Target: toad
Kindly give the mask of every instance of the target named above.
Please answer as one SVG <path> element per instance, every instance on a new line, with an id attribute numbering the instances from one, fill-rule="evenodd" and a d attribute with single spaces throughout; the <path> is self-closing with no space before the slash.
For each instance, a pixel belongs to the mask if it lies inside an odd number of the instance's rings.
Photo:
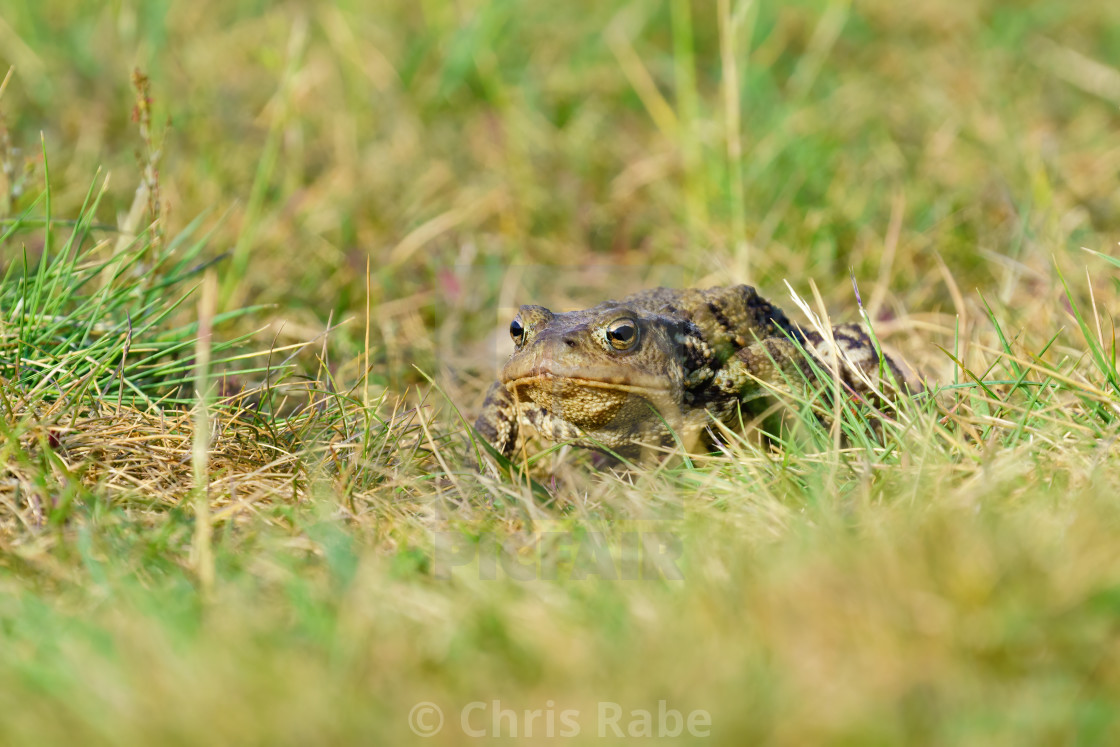
<path id="1" fill-rule="evenodd" d="M 881 353 L 868 334 L 856 324 L 838 325 L 830 331 L 834 344 L 819 332 L 803 331 L 749 285 L 705 289 L 651 289 L 581 311 L 557 312 L 536 305 L 523 305 L 508 329 L 516 348 L 488 392 L 475 428 L 497 451 L 509 458 L 527 433 L 631 457 L 678 443 L 689 449 L 710 438 L 712 419 L 734 426 L 755 420 L 772 433 L 780 426 L 781 392 L 834 391 L 836 371 L 842 391 L 855 402 L 881 402 L 881 394 L 911 383 L 896 362 Z"/>

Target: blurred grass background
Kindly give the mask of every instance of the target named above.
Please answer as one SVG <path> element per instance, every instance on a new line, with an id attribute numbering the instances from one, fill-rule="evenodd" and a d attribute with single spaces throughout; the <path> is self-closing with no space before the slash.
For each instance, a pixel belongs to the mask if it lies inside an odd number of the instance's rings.
<path id="1" fill-rule="evenodd" d="M 814 277 L 829 297 L 850 304 L 849 267 L 865 287 L 885 279 L 886 299 L 923 314 L 949 307 L 935 258 L 940 254 L 960 287 L 999 289 L 1002 302 L 1021 281 L 1048 275 L 1049 260 L 1116 228 L 1120 217 L 1115 139 L 1117 12 L 1106 3 L 939 2 L 915 11 L 887 2 L 729 4 L 722 57 L 718 8 L 676 1 L 623 4 L 569 3 L 548 10 L 512 2 L 333 4 L 152 3 L 87 6 L 12 3 L 2 22 L 4 58 L 19 71 L 4 100 L 12 141 L 35 159 L 42 131 L 54 168 L 55 205 L 62 212 L 78 207 L 99 165 L 114 175 L 99 217 L 111 226 L 135 189 L 137 130 L 131 123 L 130 71 L 138 66 L 152 78 L 154 128 L 163 142 L 162 191 L 172 229 L 211 209 L 215 251 L 235 254 L 223 267 L 225 299 L 280 304 L 296 336 L 334 316 L 364 315 L 366 260 L 372 259 L 376 341 L 391 376 L 414 380 L 407 363 L 431 364 L 455 338 L 473 340 L 499 326 L 496 305 L 524 302 L 498 295 L 497 280 L 509 267 L 623 266 L 627 289 L 607 272 L 582 299 L 565 289 L 531 289 L 576 304 L 643 285 L 648 266 L 678 267 L 681 284 L 749 281 L 765 289 Z M 900 249 L 886 266 L 882 260 L 893 209 L 898 211 Z M 463 332 L 439 338 L 427 333 L 437 321 Z M 358 342 L 360 323 L 335 338 Z"/>
<path id="2" fill-rule="evenodd" d="M 1105 742 L 1116 735 L 1120 674 L 1116 492 L 1113 317 L 1118 295 L 1116 268 L 1080 247 L 1116 257 L 1120 220 L 1120 5 L 1113 2 L 884 1 L 528 3 L 502 1 L 345 3 L 171 2 L 83 4 L 11 0 L 0 17 L 0 72 L 15 67 L 2 96 L 2 219 L 31 216 L 0 244 L 0 271 L 41 256 L 47 153 L 52 219 L 87 218 L 101 253 L 138 228 L 128 217 L 144 167 L 159 150 L 160 232 L 171 242 L 201 216 L 202 259 L 218 258 L 219 311 L 270 303 L 219 328 L 226 340 L 262 327 L 257 348 L 318 340 L 304 364 L 364 401 L 337 405 L 305 455 L 280 424 L 213 446 L 224 498 L 216 510 L 214 598 L 200 592 L 191 545 L 190 477 L 176 457 L 141 466 L 147 437 L 189 444 L 190 426 L 136 415 L 73 432 L 64 465 L 49 456 L 66 408 L 6 393 L 9 516 L 1 539 L 3 740 L 10 743 L 295 742 L 411 741 L 405 717 L 412 702 L 432 699 L 453 710 L 476 698 L 536 709 L 547 700 L 590 713 L 601 698 L 648 708 L 659 699 L 712 711 L 714 742 Z M 461 427 L 419 371 L 433 374 L 469 415 L 505 351 L 509 312 L 521 302 L 575 307 L 662 282 L 695 285 L 749 282 L 786 307 L 785 279 L 804 294 L 813 280 L 838 321 L 857 318 L 852 276 L 881 335 L 939 381 L 995 380 L 977 399 L 922 417 L 889 449 L 852 457 L 792 453 L 784 464 L 753 454 L 628 481 L 561 472 L 562 506 L 537 507 L 514 489 L 475 476 Z M 641 517 L 661 509 L 652 495 L 685 505 L 686 582 L 484 582 L 465 573 L 443 582 L 430 574 L 432 522 L 447 515 L 508 537 L 525 530 L 524 514 L 561 522 Z M 132 120 L 135 68 L 150 77 L 152 144 Z M 45 528 L 28 519 L 33 494 L 54 495 L 62 484 L 76 492 Z M 364 434 L 359 457 L 337 470 L 326 456 Z M 112 176 L 92 214 L 82 208 L 99 167 Z M 1070 310 L 1086 311 L 1101 363 Z M 1030 395 L 1012 384 L 1026 375 L 1044 383 Z M 321 340 L 328 323 L 352 320 Z"/>

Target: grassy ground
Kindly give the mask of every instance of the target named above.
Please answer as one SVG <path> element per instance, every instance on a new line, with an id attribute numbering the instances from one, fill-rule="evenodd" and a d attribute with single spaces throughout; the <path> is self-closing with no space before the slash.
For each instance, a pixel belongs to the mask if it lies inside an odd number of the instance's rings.
<path id="1" fill-rule="evenodd" d="M 1114 315 L 1120 307 L 1120 5 L 1113 2 L 727 2 L 407 3 L 16 3 L 0 19 L 0 143 L 0 742 L 18 744 L 413 743 L 441 708 L 444 728 L 427 742 L 452 745 L 494 736 L 584 743 L 660 729 L 682 743 L 1111 743 L 1120 735 L 1120 475 Z M 596 471 L 579 452 L 551 451 L 533 465 L 534 482 L 483 467 L 464 427 L 508 347 L 505 328 L 518 303 L 576 307 L 652 285 L 754 284 L 791 311 L 793 291 L 841 322 L 867 315 L 880 337 L 928 375 L 938 393 L 905 403 L 876 439 L 854 421 L 844 449 L 819 428 L 778 454 L 736 440 L 723 452 L 620 476 Z"/>

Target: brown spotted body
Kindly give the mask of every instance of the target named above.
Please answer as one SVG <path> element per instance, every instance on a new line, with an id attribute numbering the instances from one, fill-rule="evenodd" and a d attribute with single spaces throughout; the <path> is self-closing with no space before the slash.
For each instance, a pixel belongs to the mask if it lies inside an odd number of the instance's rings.
<path id="1" fill-rule="evenodd" d="M 773 405 L 773 390 L 814 381 L 814 371 L 833 369 L 833 349 L 819 334 L 797 330 L 782 311 L 757 294 L 753 288 L 744 285 L 724 288 L 676 290 L 659 287 L 580 311 L 557 313 L 539 306 L 522 306 L 510 329 L 516 349 L 489 390 L 475 429 L 501 453 L 510 456 L 522 437 L 532 432 L 549 439 L 631 455 L 645 446 L 670 446 L 676 437 L 689 449 L 699 441 L 712 418 L 728 423 L 763 412 Z M 881 360 L 868 336 L 854 324 L 832 329 L 840 357 L 840 378 L 847 391 L 861 397 L 878 388 L 881 375 L 888 370 L 901 383 L 902 373 L 888 357 Z"/>

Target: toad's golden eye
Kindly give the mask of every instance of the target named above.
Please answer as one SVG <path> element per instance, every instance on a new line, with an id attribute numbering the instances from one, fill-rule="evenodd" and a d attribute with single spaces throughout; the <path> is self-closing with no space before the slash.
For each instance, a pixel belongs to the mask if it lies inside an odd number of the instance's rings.
<path id="1" fill-rule="evenodd" d="M 509 329 L 511 337 L 515 344 L 521 344 L 524 334 L 524 329 L 519 319 L 515 318 L 511 323 Z"/>
<path id="2" fill-rule="evenodd" d="M 631 348 L 637 343 L 639 336 L 639 332 L 637 324 L 631 319 L 625 318 L 614 321 L 606 327 L 606 335 L 612 346 L 619 350 L 625 350 Z"/>

